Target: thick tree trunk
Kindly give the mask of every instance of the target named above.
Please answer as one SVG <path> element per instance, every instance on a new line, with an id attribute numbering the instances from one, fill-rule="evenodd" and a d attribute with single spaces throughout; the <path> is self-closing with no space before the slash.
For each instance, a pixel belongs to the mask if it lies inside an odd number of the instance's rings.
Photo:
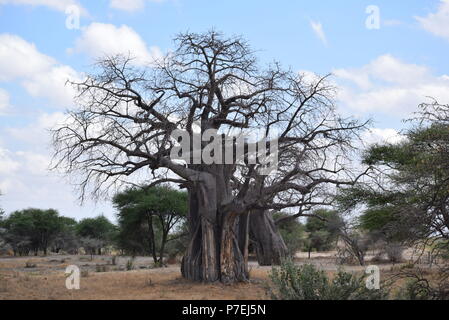
<path id="1" fill-rule="evenodd" d="M 288 249 L 282 237 L 279 233 L 273 219 L 271 213 L 264 211 L 255 211 L 251 213 L 250 220 L 250 234 L 255 244 L 257 258 L 259 265 L 263 266 L 278 265 L 281 263 L 282 259 L 288 255 Z"/>
<path id="2" fill-rule="evenodd" d="M 165 231 L 164 230 L 162 237 L 160 253 L 160 255 L 158 263 L 162 266 L 164 265 L 164 258 L 165 250 L 165 246 L 167 242 L 168 233 Z"/>
<path id="3" fill-rule="evenodd" d="M 219 259 L 217 231 L 216 211 L 215 190 L 211 189 L 208 195 L 204 186 L 198 186 L 193 190 L 189 189 L 189 216 L 188 216 L 190 236 L 190 242 L 186 254 L 183 259 L 181 271 L 184 277 L 191 280 L 198 281 L 213 282 L 219 280 Z"/>
<path id="4" fill-rule="evenodd" d="M 230 283 L 238 281 L 245 281 L 249 279 L 248 264 L 248 226 L 247 215 L 238 216 L 233 214 L 228 214 L 224 219 L 221 246 L 221 281 L 224 283 Z"/>
<path id="5" fill-rule="evenodd" d="M 247 254 L 248 234 L 248 228 L 247 215 L 239 215 L 231 213 L 219 213 L 219 206 L 229 193 L 223 176 L 218 171 L 215 175 L 205 174 L 199 183 L 189 189 L 189 215 L 188 215 L 190 239 L 186 254 L 183 259 L 181 269 L 182 275 L 186 278 L 194 281 L 211 282 L 220 281 L 226 283 L 230 283 L 248 280 Z"/>
<path id="6" fill-rule="evenodd" d="M 147 212 L 147 223 L 149 231 L 148 240 L 150 249 L 153 259 L 154 264 L 157 264 L 158 262 L 156 247 L 154 230 L 153 227 L 153 217 L 151 213 Z"/>

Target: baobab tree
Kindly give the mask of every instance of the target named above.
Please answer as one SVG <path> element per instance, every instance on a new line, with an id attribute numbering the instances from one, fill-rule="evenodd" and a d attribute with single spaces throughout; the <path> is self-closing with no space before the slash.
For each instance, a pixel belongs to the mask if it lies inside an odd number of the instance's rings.
<path id="1" fill-rule="evenodd" d="M 221 281 L 227 283 L 247 280 L 249 214 L 258 211 L 292 209 L 307 205 L 329 203 L 328 195 L 333 187 L 353 183 L 357 178 L 348 165 L 348 155 L 353 141 L 365 125 L 351 119 L 343 119 L 336 114 L 333 98 L 334 90 L 326 77 L 317 77 L 285 70 L 277 63 L 262 69 L 248 44 L 239 37 L 227 38 L 214 31 L 202 34 L 186 33 L 175 37 L 175 49 L 163 59 L 145 67 L 136 66 L 131 57 L 117 56 L 104 58 L 97 65 L 98 69 L 80 83 L 73 83 L 79 93 L 77 100 L 78 108 L 69 112 L 67 122 L 54 130 L 55 166 L 83 178 L 80 182 L 81 195 L 88 193 L 99 194 L 123 182 L 125 178 L 148 172 L 146 184 L 175 183 L 188 190 L 189 206 L 188 218 L 190 240 L 181 268 L 184 278 L 207 282 Z M 266 163 L 250 162 L 251 144 L 245 140 L 243 161 L 220 162 L 191 161 L 195 154 L 209 152 L 212 157 L 218 156 L 217 149 L 209 150 L 209 143 L 224 135 L 233 137 L 253 129 L 263 133 L 267 156 L 276 155 L 277 170 L 266 173 Z M 180 130 L 186 133 L 194 140 L 195 134 L 203 137 L 199 145 L 192 142 L 187 158 L 173 159 L 173 151 L 180 146 L 174 133 Z M 204 133 L 212 129 L 218 134 L 204 138 Z M 236 140 L 232 139 L 232 150 L 238 148 Z M 319 192 L 319 198 L 307 196 Z M 230 148 L 220 145 L 228 153 Z"/>
<path id="2" fill-rule="evenodd" d="M 258 263 L 262 266 L 279 265 L 282 261 L 282 260 L 288 256 L 288 248 L 278 230 L 274 219 L 270 211 L 262 210 L 257 210 L 250 213 L 249 229 L 250 233 L 250 238 L 253 242 L 255 249 Z"/>

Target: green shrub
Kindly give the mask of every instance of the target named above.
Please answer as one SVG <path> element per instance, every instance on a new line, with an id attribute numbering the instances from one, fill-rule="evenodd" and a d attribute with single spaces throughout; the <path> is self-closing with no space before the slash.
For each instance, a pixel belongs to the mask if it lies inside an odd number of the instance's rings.
<path id="1" fill-rule="evenodd" d="M 293 256 L 300 250 L 304 247 L 305 237 L 306 237 L 305 228 L 301 222 L 297 220 L 294 220 L 287 223 L 280 223 L 277 227 L 279 232 L 287 247 L 289 255 Z M 273 216 L 274 220 L 278 220 L 287 217 L 288 215 L 284 213 L 274 213 Z"/>
<path id="2" fill-rule="evenodd" d="M 285 260 L 279 268 L 274 267 L 270 273 L 271 285 L 268 290 L 274 300 L 379 300 L 388 298 L 388 292 L 383 290 L 370 290 L 366 288 L 365 276 L 358 277 L 340 270 L 332 280 L 324 272 L 311 265 L 296 266 L 291 260 Z"/>
<path id="3" fill-rule="evenodd" d="M 395 298 L 399 300 L 432 300 L 431 293 L 430 289 L 427 283 L 417 279 L 411 279 L 406 282 L 405 287 L 400 289 Z"/>
<path id="4" fill-rule="evenodd" d="M 449 300 L 449 283 L 448 279 L 447 270 L 441 270 L 436 276 L 433 280 L 427 278 L 422 274 L 415 271 L 415 275 L 407 280 L 405 286 L 400 289 L 395 296 L 395 299 L 402 300 Z"/>

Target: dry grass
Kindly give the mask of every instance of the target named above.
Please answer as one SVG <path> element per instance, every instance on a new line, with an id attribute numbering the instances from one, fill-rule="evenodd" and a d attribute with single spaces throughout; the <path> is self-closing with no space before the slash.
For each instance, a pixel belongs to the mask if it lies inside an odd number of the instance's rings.
<path id="1" fill-rule="evenodd" d="M 85 256 L 54 256 L 48 257 L 0 258 L 0 300 L 15 299 L 35 299 L 44 300 L 59 299 L 68 300 L 72 299 L 81 300 L 114 300 L 118 299 L 131 300 L 242 300 L 255 300 L 268 299 L 265 289 L 271 267 L 260 267 L 255 263 L 250 264 L 251 282 L 232 285 L 194 283 L 181 278 L 179 265 L 172 265 L 167 268 L 151 269 L 152 261 L 149 257 L 136 257 L 135 262 L 135 270 L 126 272 L 126 263 L 130 257 L 117 257 L 116 265 L 112 264 L 112 257 L 104 256 L 96 256 L 92 258 Z M 311 260 L 297 257 L 298 264 L 312 263 L 332 277 L 337 270 L 334 259 L 330 255 L 316 254 Z M 68 265 L 78 265 L 81 270 L 81 290 L 67 290 L 65 284 L 65 270 Z M 389 264 L 379 265 L 381 269 L 381 277 L 385 280 L 401 270 L 402 264 L 393 265 Z M 362 274 L 366 267 L 354 266 L 344 266 L 346 271 Z M 396 283 L 395 287 L 405 284 L 403 279 Z"/>
<path id="2" fill-rule="evenodd" d="M 33 300 L 90 300 L 94 299 L 101 300 L 115 300 L 119 299 L 130 300 L 230 300 L 243 299 L 256 300 L 267 299 L 264 287 L 264 283 L 267 278 L 267 272 L 263 270 L 251 270 L 252 280 L 248 283 L 244 283 L 232 285 L 194 283 L 181 278 L 178 266 L 170 266 L 169 268 L 126 271 L 98 272 L 90 270 L 87 277 L 81 277 L 80 290 L 67 290 L 65 284 L 66 279 L 64 272 L 65 266 L 71 263 L 50 263 L 48 259 L 42 258 L 35 258 L 29 259 L 38 267 L 26 270 L 23 260 L 19 259 L 3 259 L 0 263 L 0 300 L 14 300 L 18 299 Z"/>
<path id="3" fill-rule="evenodd" d="M 266 298 L 263 287 L 260 283 L 254 282 L 229 286 L 218 284 L 196 284 L 180 278 L 179 272 L 156 273 L 146 270 L 144 271 L 91 273 L 87 279 L 81 278 L 81 290 L 67 290 L 65 286 L 65 276 L 57 274 L 44 275 L 18 273 L 6 276 L 6 290 L 0 290 L 0 299 L 27 299 L 50 300 L 58 299 L 67 300 L 74 299 L 79 300 L 104 299 L 113 300 L 119 299 L 130 300 L 156 300 L 160 299 L 167 300 L 175 299 L 186 300 L 221 300 L 248 299 L 257 300 Z"/>

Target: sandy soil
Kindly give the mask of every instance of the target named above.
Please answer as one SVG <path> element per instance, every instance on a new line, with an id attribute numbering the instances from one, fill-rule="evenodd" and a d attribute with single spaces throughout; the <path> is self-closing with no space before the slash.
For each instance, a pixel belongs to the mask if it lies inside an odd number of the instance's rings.
<path id="1" fill-rule="evenodd" d="M 232 285 L 194 283 L 181 278 L 179 265 L 171 265 L 165 268 L 152 269 L 152 259 L 148 257 L 136 257 L 133 261 L 133 270 L 127 271 L 126 266 L 131 257 L 117 257 L 114 265 L 110 256 L 94 256 L 92 260 L 90 256 L 49 256 L 47 257 L 0 257 L 0 300 L 11 299 L 58 299 L 71 300 L 109 299 L 168 300 L 172 299 L 189 300 L 255 300 L 268 299 L 265 289 L 268 281 L 268 274 L 272 267 L 261 267 L 255 262 L 250 262 L 250 267 L 251 282 Z M 295 261 L 299 264 L 310 263 L 331 274 L 339 268 L 335 263 L 335 253 L 313 253 L 310 260 L 305 254 L 298 254 Z M 81 271 L 80 290 L 67 290 L 65 283 L 66 279 L 65 270 L 68 265 L 77 265 Z M 358 266 L 342 266 L 348 272 L 364 272 L 365 268 Z M 385 274 L 400 265 L 380 264 L 380 268 Z"/>
<path id="2" fill-rule="evenodd" d="M 151 264 L 151 260 L 147 258 L 136 258 L 134 263 L 136 270 L 126 271 L 125 266 L 129 258 L 123 257 L 118 258 L 117 265 L 111 265 L 111 257 L 94 257 L 93 262 L 87 257 L 65 256 L 52 257 L 0 258 L 0 300 L 17 299 L 27 299 L 49 300 L 60 299 L 67 300 L 74 299 L 79 300 L 104 299 L 113 300 L 117 299 L 148 300 L 169 300 L 173 299 L 190 300 L 258 300 L 267 299 L 264 287 L 267 277 L 267 270 L 251 270 L 251 282 L 227 286 L 220 284 L 200 284 L 191 282 L 181 278 L 179 265 L 172 265 L 166 268 L 154 269 L 148 269 Z M 65 267 L 73 264 L 78 265 L 82 271 L 80 290 L 67 290 L 65 283 Z M 105 267 L 108 272 L 97 272 L 103 268 L 96 265 Z M 29 268 L 24 267 L 28 262 Z"/>

